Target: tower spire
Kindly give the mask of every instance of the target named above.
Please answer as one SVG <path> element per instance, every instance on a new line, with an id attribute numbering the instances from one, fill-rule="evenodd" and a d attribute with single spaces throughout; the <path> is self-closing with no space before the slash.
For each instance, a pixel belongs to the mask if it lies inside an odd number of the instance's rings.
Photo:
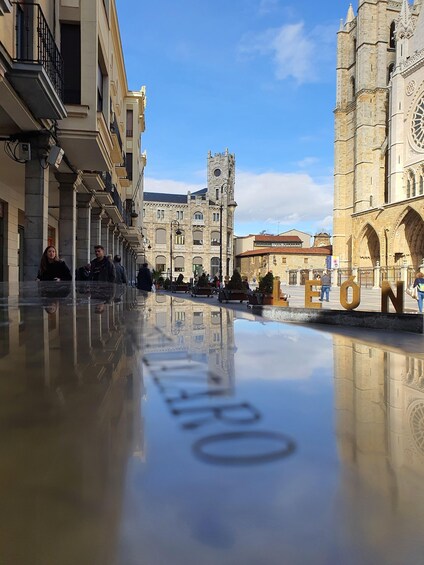
<path id="1" fill-rule="evenodd" d="M 408 25 L 411 17 L 410 5 L 408 0 L 402 0 L 401 12 L 400 13 L 399 23 L 405 25 L 405 29 Z"/>
<path id="2" fill-rule="evenodd" d="M 346 24 L 351 23 L 355 18 L 354 10 L 353 9 L 352 4 L 350 4 L 348 10 L 346 20 Z"/>

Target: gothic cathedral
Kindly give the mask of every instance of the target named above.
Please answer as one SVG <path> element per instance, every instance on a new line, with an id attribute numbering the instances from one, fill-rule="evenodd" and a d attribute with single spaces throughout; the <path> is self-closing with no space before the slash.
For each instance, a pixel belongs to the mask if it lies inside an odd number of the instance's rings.
<path id="1" fill-rule="evenodd" d="M 399 268 L 408 266 L 412 276 L 422 263 L 424 253 L 424 0 L 415 0 L 412 5 L 406 0 L 359 0 L 357 16 L 350 4 L 345 23 L 341 22 L 338 34 L 337 61 L 337 99 L 335 113 L 335 177 L 334 202 L 333 254 L 339 257 L 340 268 L 347 271 L 358 268 L 366 269 L 380 266 L 388 278 L 396 278 Z"/>

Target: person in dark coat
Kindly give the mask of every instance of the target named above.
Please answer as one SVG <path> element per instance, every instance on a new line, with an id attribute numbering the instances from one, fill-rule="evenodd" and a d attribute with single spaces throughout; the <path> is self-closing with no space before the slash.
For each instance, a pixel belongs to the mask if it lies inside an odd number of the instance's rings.
<path id="1" fill-rule="evenodd" d="M 119 255 L 115 255 L 114 258 L 114 264 L 116 275 L 115 283 L 120 284 L 127 284 L 127 278 L 125 269 L 121 263 L 121 258 Z"/>
<path id="2" fill-rule="evenodd" d="M 79 281 L 89 281 L 90 279 L 91 265 L 90 263 L 88 264 L 78 268 L 76 271 L 76 280 Z"/>
<path id="3" fill-rule="evenodd" d="M 44 251 L 41 260 L 39 269 L 36 280 L 41 281 L 71 281 L 72 277 L 71 273 L 65 262 L 59 259 L 55 246 L 48 246 Z"/>
<path id="4" fill-rule="evenodd" d="M 99 282 L 115 282 L 116 277 L 115 268 L 112 262 L 105 256 L 105 252 L 104 247 L 100 245 L 96 245 L 94 248 L 96 256 L 96 258 L 91 261 L 90 281 Z"/>
<path id="5" fill-rule="evenodd" d="M 140 268 L 137 275 L 137 288 L 145 291 L 150 292 L 152 288 L 153 281 L 151 272 L 148 268 L 148 264 L 144 263 Z"/>

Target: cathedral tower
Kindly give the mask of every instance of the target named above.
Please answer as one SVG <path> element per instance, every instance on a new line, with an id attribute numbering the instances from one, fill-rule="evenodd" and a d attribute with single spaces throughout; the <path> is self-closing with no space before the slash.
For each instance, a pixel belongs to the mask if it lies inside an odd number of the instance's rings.
<path id="1" fill-rule="evenodd" d="M 345 21 L 340 26 L 337 45 L 337 97 L 335 113 L 335 173 L 333 254 L 338 256 L 341 268 L 386 266 L 393 265 L 401 255 L 394 242 L 396 227 L 387 225 L 397 221 L 385 215 L 386 207 L 406 198 L 408 193 L 405 181 L 405 151 L 407 134 L 405 127 L 408 109 L 404 104 L 405 82 L 413 84 L 405 79 L 405 65 L 410 67 L 411 56 L 417 57 L 418 26 L 417 17 L 422 8 L 422 0 L 418 0 L 412 5 L 406 0 L 399 1 L 377 0 L 359 0 L 357 16 L 350 4 Z M 403 253 L 403 257 L 412 257 L 414 253 Z"/>

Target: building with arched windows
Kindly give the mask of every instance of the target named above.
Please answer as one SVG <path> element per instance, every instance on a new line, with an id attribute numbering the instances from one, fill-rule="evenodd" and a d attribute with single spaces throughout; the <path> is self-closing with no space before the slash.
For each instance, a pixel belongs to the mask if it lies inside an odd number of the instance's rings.
<path id="1" fill-rule="evenodd" d="M 422 0 L 415 0 L 412 4 L 406 0 L 359 0 L 357 15 L 349 6 L 346 21 L 342 22 L 338 34 L 337 63 L 337 100 L 335 112 L 335 173 L 333 254 L 339 257 L 339 267 L 347 272 L 358 269 L 381 269 L 381 278 L 399 279 L 400 273 L 408 270 L 410 279 L 423 261 L 424 251 L 424 9 Z"/>
<path id="2" fill-rule="evenodd" d="M 234 194 L 235 172 L 235 157 L 227 151 L 213 155 L 209 152 L 207 162 L 207 188 L 185 194 L 168 194 L 144 192 L 143 227 L 145 247 L 143 255 L 139 256 L 139 262 L 146 261 L 151 269 L 162 272 L 165 276 L 175 278 L 182 274 L 187 282 L 191 277 L 204 273 L 219 277 L 220 269 L 223 277 L 232 274 L 233 268 Z"/>

